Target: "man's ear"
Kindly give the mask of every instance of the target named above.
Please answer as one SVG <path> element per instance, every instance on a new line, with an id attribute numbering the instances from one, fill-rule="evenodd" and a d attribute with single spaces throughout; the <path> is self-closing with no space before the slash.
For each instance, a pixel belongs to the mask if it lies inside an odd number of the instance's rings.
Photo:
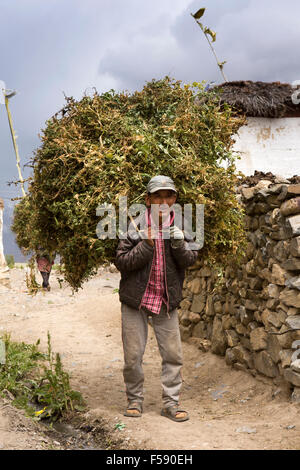
<path id="1" fill-rule="evenodd" d="M 146 205 L 148 207 L 152 206 L 151 205 L 150 195 L 148 193 L 145 197 Z"/>

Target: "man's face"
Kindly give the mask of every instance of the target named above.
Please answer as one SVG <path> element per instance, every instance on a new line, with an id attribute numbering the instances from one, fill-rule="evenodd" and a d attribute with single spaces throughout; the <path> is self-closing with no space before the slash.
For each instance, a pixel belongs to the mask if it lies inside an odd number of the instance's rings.
<path id="1" fill-rule="evenodd" d="M 156 205 L 153 208 L 155 212 L 158 211 L 159 217 L 160 219 L 166 217 L 169 213 L 169 209 L 176 201 L 176 197 L 177 197 L 175 192 L 171 190 L 159 190 L 155 192 L 146 196 L 146 203 L 148 208 L 152 205 Z M 160 206 L 166 206 L 164 207 L 158 207 Z"/>

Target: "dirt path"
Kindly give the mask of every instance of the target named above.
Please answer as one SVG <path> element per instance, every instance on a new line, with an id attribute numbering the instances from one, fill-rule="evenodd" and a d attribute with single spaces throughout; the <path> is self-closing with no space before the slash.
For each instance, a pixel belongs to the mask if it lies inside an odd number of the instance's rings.
<path id="1" fill-rule="evenodd" d="M 123 410 L 126 403 L 122 373 L 123 357 L 120 336 L 120 306 L 117 293 L 113 291 L 118 288 L 119 274 L 102 271 L 79 292 L 73 295 L 67 286 L 60 289 L 54 273 L 51 280 L 52 291 L 32 297 L 25 293 L 25 270 L 13 269 L 11 273 L 13 287 L 8 291 L 0 286 L 0 331 L 10 332 L 12 340 L 34 343 L 40 338 L 42 350 L 46 350 L 48 330 L 51 335 L 53 351 L 60 352 L 65 369 L 71 373 L 72 388 L 79 390 L 87 401 L 89 409 L 85 417 L 89 423 L 105 422 L 113 438 L 120 438 L 132 448 L 171 449 L 300 449 L 300 406 L 288 402 L 286 391 L 273 385 L 266 379 L 253 377 L 241 371 L 234 370 L 227 366 L 223 358 L 199 351 L 194 344 L 183 343 L 184 357 L 183 375 L 184 379 L 181 403 L 190 413 L 190 420 L 183 423 L 175 423 L 161 416 L 160 358 L 153 331 L 149 327 L 149 337 L 144 359 L 145 381 L 145 394 L 144 413 L 141 420 L 123 417 Z M 18 423 L 24 419 L 26 423 L 20 431 L 9 407 L 0 408 L 0 449 L 31 448 L 53 448 L 53 442 L 41 439 L 36 428 L 26 418 L 20 417 Z M 114 428 L 117 423 L 126 424 L 122 431 Z"/>

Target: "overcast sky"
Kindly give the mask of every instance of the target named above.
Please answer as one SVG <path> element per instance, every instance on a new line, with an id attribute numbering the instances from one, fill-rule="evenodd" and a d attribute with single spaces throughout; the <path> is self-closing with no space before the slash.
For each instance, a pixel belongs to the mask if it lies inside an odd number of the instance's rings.
<path id="1" fill-rule="evenodd" d="M 142 88 L 146 81 L 167 75 L 186 82 L 207 80 L 219 83 L 223 81 L 205 38 L 190 13 L 194 13 L 201 7 L 207 7 L 202 22 L 217 32 L 216 50 L 220 60 L 226 60 L 225 72 L 229 80 L 249 79 L 253 80 L 291 82 L 300 79 L 299 49 L 300 39 L 300 4 L 298 0 L 211 0 L 0 0 L 0 79 L 5 82 L 7 88 L 16 89 L 19 93 L 10 102 L 22 163 L 26 163 L 39 143 L 38 135 L 46 120 L 64 105 L 64 94 L 80 99 L 86 89 L 96 87 L 99 92 L 111 89 L 132 91 Z M 9 188 L 6 183 L 17 178 L 14 153 L 4 106 L 0 107 L 0 197 L 4 197 L 7 208 L 10 203 L 8 197 L 20 194 L 20 190 Z M 6 216 L 5 241 L 6 247 L 8 242 L 8 221 Z M 28 176 L 28 170 L 24 169 L 24 176 Z"/>

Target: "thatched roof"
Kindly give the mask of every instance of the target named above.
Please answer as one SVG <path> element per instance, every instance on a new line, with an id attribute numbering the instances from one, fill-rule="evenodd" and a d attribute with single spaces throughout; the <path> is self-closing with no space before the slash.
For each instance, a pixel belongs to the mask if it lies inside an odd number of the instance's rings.
<path id="1" fill-rule="evenodd" d="M 292 101 L 292 95 L 296 90 L 289 84 L 277 82 L 268 83 L 264 82 L 240 81 L 232 81 L 215 86 L 214 89 L 221 89 L 221 103 L 227 103 L 238 112 L 247 116 L 258 117 L 272 117 L 272 118 L 300 116 L 300 105 L 295 105 Z"/>
<path id="2" fill-rule="evenodd" d="M 4 203 L 3 199 L 0 198 L 0 209 L 3 209 L 4 207 Z"/>

